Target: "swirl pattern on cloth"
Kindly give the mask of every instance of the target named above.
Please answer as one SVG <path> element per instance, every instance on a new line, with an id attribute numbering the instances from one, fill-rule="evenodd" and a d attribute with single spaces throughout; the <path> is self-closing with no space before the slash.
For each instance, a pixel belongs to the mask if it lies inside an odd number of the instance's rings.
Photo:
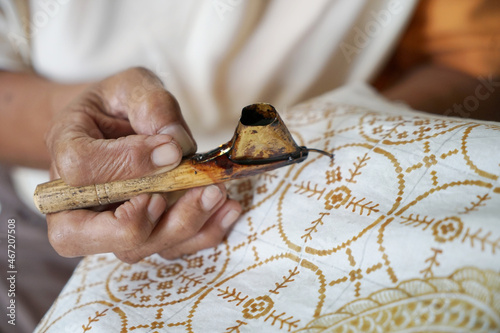
<path id="1" fill-rule="evenodd" d="M 335 91 L 280 113 L 298 144 L 335 152 L 335 159 L 311 154 L 306 162 L 229 184 L 230 195 L 242 203 L 245 212 L 225 241 L 217 247 L 171 261 L 155 255 L 133 265 L 124 264 L 109 254 L 91 256 L 84 259 L 65 288 L 37 328 L 37 332 L 245 332 L 259 329 L 266 332 L 439 331 L 495 332 L 500 330 L 500 157 L 500 124 L 442 117 L 411 111 L 402 106 L 388 103 L 374 96 L 352 93 L 350 104 L 344 91 Z"/>

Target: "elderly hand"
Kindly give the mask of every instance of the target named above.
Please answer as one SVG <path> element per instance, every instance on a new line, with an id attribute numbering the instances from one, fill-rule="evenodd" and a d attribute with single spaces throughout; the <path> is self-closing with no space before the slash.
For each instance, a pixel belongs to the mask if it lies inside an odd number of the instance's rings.
<path id="1" fill-rule="evenodd" d="M 196 148 L 175 98 L 163 88 L 161 81 L 150 71 L 140 68 L 134 68 L 110 77 L 91 86 L 56 116 L 46 137 L 47 145 L 53 160 L 51 174 L 53 178 L 61 177 L 68 185 L 77 186 L 140 177 L 153 172 L 160 167 L 176 168 L 183 155 L 194 153 Z M 142 194 L 118 206 L 108 207 L 105 211 L 83 210 L 66 211 L 47 215 L 50 243 L 61 256 L 78 256 L 99 253 L 112 252 L 123 261 L 132 263 L 156 252 L 166 258 L 173 258 L 218 245 L 240 214 L 242 208 L 236 201 L 228 199 L 224 185 L 212 185 L 207 187 L 191 189 L 171 205 L 164 195 L 157 194 Z"/>

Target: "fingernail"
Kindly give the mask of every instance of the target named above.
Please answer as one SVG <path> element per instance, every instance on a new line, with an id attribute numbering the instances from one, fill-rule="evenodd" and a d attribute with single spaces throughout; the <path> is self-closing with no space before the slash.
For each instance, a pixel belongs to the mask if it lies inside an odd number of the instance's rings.
<path id="1" fill-rule="evenodd" d="M 148 204 L 147 211 L 149 221 L 155 226 L 163 213 L 165 211 L 166 205 L 165 199 L 159 194 L 156 193 L 152 195 L 150 200 Z"/>
<path id="2" fill-rule="evenodd" d="M 223 218 L 221 221 L 221 225 L 223 229 L 227 229 L 231 227 L 236 221 L 239 217 L 240 216 L 240 212 L 235 210 L 230 210 Z"/>
<path id="3" fill-rule="evenodd" d="M 181 157 L 180 152 L 177 146 L 173 143 L 168 143 L 162 145 L 155 148 L 151 154 L 151 160 L 155 165 L 160 167 L 164 166 L 171 165 L 179 161 Z"/>
<path id="4" fill-rule="evenodd" d="M 218 187 L 214 185 L 209 185 L 211 186 L 206 187 L 203 192 L 202 195 L 201 200 L 203 208 L 205 211 L 209 211 L 213 209 L 222 198 L 223 196 L 221 191 Z"/>
<path id="5" fill-rule="evenodd" d="M 158 134 L 167 134 L 173 137 L 176 142 L 181 146 L 184 156 L 187 155 L 192 154 L 196 152 L 196 144 L 183 126 L 179 124 L 174 124 L 169 126 L 168 126 L 161 130 Z"/>

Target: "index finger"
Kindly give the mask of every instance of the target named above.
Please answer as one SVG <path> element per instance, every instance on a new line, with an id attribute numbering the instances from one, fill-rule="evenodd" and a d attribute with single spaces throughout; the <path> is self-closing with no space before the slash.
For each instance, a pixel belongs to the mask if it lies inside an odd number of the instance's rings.
<path id="1" fill-rule="evenodd" d="M 182 115 L 179 103 L 172 94 L 165 89 L 160 79 L 152 72 L 144 68 L 133 68 L 103 81 L 99 86 L 99 92 L 105 102 L 104 111 L 111 115 L 129 120 L 132 127 L 136 133 L 149 135 L 162 134 L 169 134 L 179 143 L 185 155 L 196 152 L 196 145 L 189 129 Z"/>

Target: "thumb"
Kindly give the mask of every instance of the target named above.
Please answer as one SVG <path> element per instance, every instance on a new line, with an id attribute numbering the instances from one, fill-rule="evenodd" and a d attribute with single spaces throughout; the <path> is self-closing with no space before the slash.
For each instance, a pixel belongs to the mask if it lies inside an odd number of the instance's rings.
<path id="1" fill-rule="evenodd" d="M 152 73 L 144 69 L 130 69 L 103 80 L 95 84 L 56 115 L 46 137 L 47 144 L 58 173 L 65 182 L 72 186 L 91 184 L 141 177 L 149 174 L 161 167 L 166 170 L 176 167 L 180 162 L 183 150 L 185 155 L 194 153 L 196 146 L 181 113 L 179 105 L 174 97 L 164 89 L 159 79 Z"/>
<path id="2" fill-rule="evenodd" d="M 66 183 L 72 186 L 78 186 L 141 177 L 151 173 L 161 167 L 166 171 L 174 168 L 180 163 L 182 156 L 182 150 L 170 135 L 156 135 L 152 136 L 140 135 L 132 135 L 123 138 L 107 140 L 103 139 L 95 139 L 88 137 L 81 137 L 59 145 L 55 161 L 57 172 Z"/>

